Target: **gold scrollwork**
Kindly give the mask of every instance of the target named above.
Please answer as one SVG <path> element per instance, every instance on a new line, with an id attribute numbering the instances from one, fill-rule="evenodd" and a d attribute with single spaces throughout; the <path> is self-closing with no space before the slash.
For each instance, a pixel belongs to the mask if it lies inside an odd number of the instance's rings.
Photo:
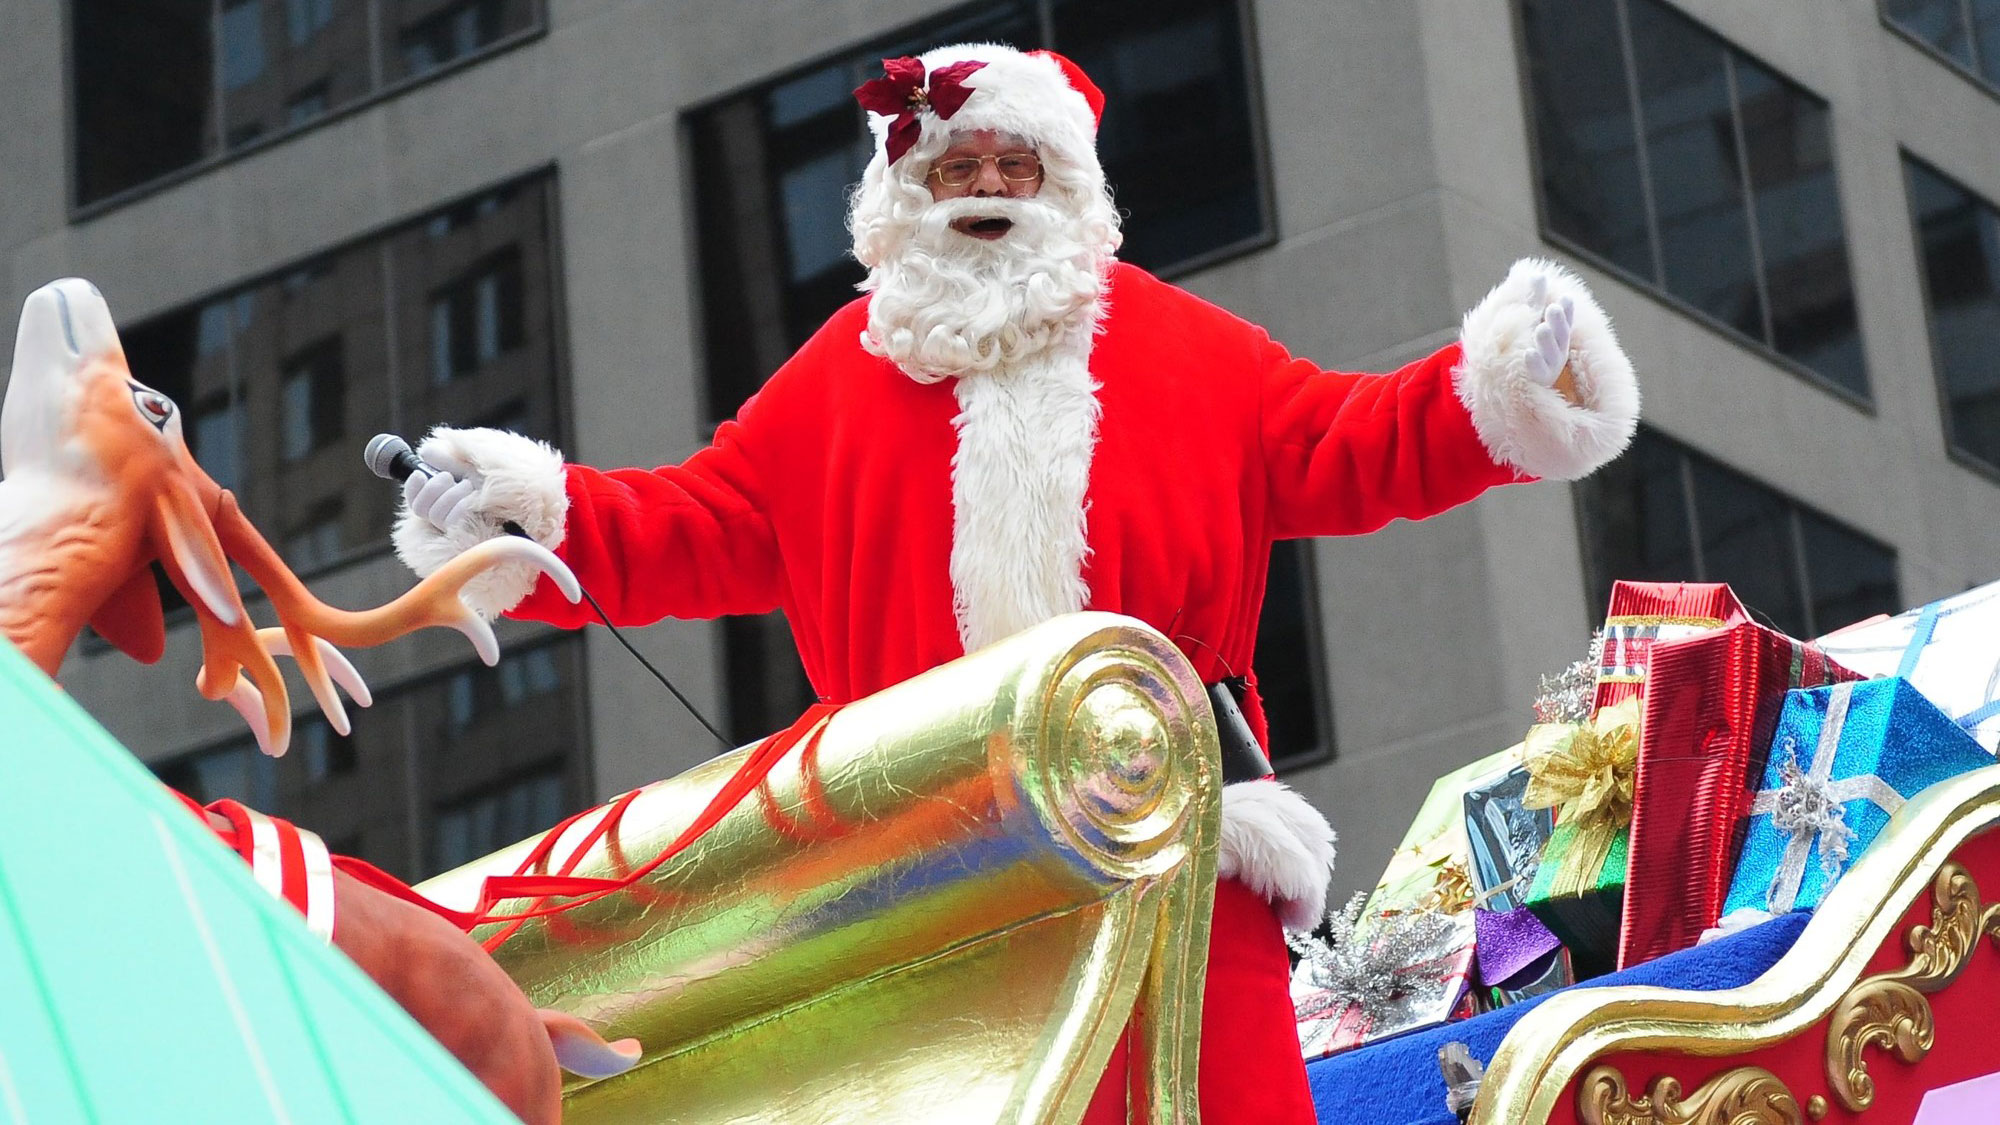
<path id="1" fill-rule="evenodd" d="M 2000 940 L 2000 905 L 1984 906 L 1975 881 L 1961 864 L 1949 861 L 1940 868 L 1933 884 L 1932 924 L 1912 926 L 1904 940 L 1911 957 L 1905 968 L 1863 979 L 1841 997 L 1830 1018 L 1825 1061 L 1829 1084 L 1842 1105 L 1857 1113 L 1874 1102 L 1875 1084 L 1863 1055 L 1870 1045 L 1887 1050 L 1904 1063 L 1913 1064 L 1924 1058 L 1935 1042 L 1935 1020 L 1927 995 L 1942 991 L 1960 975 L 1982 933 Z"/>
<path id="2" fill-rule="evenodd" d="M 1785 1083 L 1769 1070 L 1752 1066 L 1737 1067 L 1719 1074 L 1683 1098 L 1680 1081 L 1671 1076 L 1658 1076 L 1643 1097 L 1631 1094 L 1621 1071 L 1601 1064 L 1587 1073 L 1578 1086 L 1578 1116 L 1583 1125 L 1804 1125 L 1800 1104 Z"/>

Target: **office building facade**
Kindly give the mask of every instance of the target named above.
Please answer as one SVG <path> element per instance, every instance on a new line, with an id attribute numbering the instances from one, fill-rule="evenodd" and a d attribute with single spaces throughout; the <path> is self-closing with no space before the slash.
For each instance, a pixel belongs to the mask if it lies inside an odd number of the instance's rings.
<path id="1" fill-rule="evenodd" d="M 1296 352 L 1333 368 L 1387 370 L 1453 339 L 1458 319 L 1522 255 L 1558 257 L 1589 279 L 1641 373 L 1645 423 L 1632 453 L 1587 483 L 1509 486 L 1435 519 L 1278 551 L 1258 656 L 1280 768 L 1342 831 L 1341 888 L 1370 885 L 1433 776 L 1518 739 L 1540 676 L 1580 657 L 1612 577 L 1727 579 L 1772 622 L 1805 636 L 2000 576 L 2000 17 L 1964 0 L 1152 0 L 860 0 L 700 4 L 679 0 L 72 0 L 11 9 L 0 55 L 7 95 L 0 247 L 14 298 L 68 273 L 97 281 L 122 324 L 135 373 L 180 401 L 195 454 L 327 602 L 385 602 L 410 581 L 386 548 L 396 492 L 360 467 L 367 438 L 441 423 L 501 425 L 549 439 L 588 464 L 651 465 L 682 460 L 853 290 L 841 215 L 869 143 L 850 91 L 888 57 L 963 38 L 1052 47 L 1080 62 L 1109 96 L 1100 148 L 1127 225 L 1126 257 L 1264 326 Z M 503 623 L 504 662 L 485 670 L 456 636 L 421 636 L 354 657 L 379 698 L 343 739 L 303 711 L 297 749 L 281 763 L 258 760 L 233 713 L 191 691 L 199 638 L 172 610 L 166 666 L 145 669 L 86 639 L 64 667 L 65 685 L 162 776 L 197 795 L 241 795 L 322 830 L 331 843 L 413 877 L 463 861 L 589 802 L 702 761 L 718 746 L 609 636 Z M 780 618 L 659 623 L 633 637 L 713 718 L 744 740 L 778 726 L 810 701 Z"/>

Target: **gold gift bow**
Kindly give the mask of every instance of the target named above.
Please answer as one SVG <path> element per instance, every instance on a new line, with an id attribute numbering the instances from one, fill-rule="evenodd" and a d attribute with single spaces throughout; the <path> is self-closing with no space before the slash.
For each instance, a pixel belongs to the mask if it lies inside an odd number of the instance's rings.
<path id="1" fill-rule="evenodd" d="M 1633 698 L 1598 711 L 1588 724 L 1553 724 L 1533 726 L 1526 735 L 1529 782 L 1521 804 L 1525 809 L 1556 809 L 1558 825 L 1573 825 L 1574 836 L 1551 884 L 1551 895 L 1572 896 L 1590 888 L 1620 834 L 1631 822 L 1641 718 L 1640 699 Z"/>

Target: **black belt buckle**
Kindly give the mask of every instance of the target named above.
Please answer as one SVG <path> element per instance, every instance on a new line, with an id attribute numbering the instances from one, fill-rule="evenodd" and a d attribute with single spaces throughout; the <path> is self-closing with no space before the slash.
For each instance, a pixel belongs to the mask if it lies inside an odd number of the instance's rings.
<path id="1" fill-rule="evenodd" d="M 1268 758 L 1252 732 L 1243 714 L 1240 702 L 1247 691 L 1247 683 L 1243 677 L 1229 677 L 1207 686 L 1220 742 L 1222 774 L 1225 785 L 1272 776 L 1273 771 Z"/>

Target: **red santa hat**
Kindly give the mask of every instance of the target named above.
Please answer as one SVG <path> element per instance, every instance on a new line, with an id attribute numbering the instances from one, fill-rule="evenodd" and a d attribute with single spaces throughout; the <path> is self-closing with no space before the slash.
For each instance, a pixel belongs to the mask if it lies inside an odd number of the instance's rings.
<path id="1" fill-rule="evenodd" d="M 1102 191 L 1104 179 L 1094 140 L 1105 97 L 1076 64 L 1052 51 L 1023 52 L 1000 44 L 978 43 L 939 47 L 915 59 L 884 60 L 885 77 L 863 85 L 855 94 L 869 110 L 876 146 L 863 178 L 864 187 L 882 183 L 892 172 L 915 182 L 926 174 L 930 160 L 949 146 L 952 135 L 985 130 L 1013 134 L 1033 143 L 1049 182 L 1083 195 Z"/>

